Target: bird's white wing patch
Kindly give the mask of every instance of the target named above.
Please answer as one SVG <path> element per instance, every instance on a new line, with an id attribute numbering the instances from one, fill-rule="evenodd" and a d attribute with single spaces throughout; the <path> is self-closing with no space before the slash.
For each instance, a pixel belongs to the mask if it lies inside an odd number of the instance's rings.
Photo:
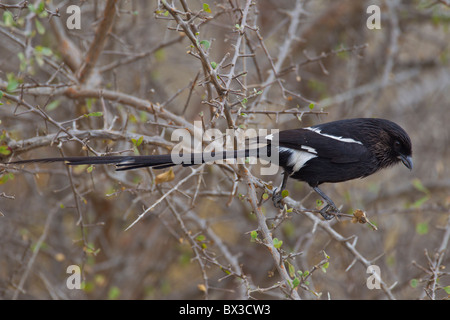
<path id="1" fill-rule="evenodd" d="M 346 138 L 332 135 L 328 134 L 322 133 L 320 129 L 318 128 L 307 127 L 306 129 L 314 132 L 325 137 L 326 137 L 343 142 L 350 143 L 356 143 L 362 145 L 364 145 L 359 141 L 355 140 L 351 138 Z"/>
<path id="2" fill-rule="evenodd" d="M 310 153 L 315 154 L 317 154 L 317 152 L 314 148 L 307 146 L 301 145 L 301 149 L 303 149 Z"/>
<path id="3" fill-rule="evenodd" d="M 288 153 L 290 154 L 288 160 L 288 165 L 293 167 L 292 168 L 292 173 L 294 173 L 298 171 L 310 160 L 317 157 L 316 152 L 313 148 L 302 146 L 303 148 L 308 149 L 310 149 L 308 151 L 304 151 L 287 148 L 283 147 L 279 147 L 279 152 Z"/>

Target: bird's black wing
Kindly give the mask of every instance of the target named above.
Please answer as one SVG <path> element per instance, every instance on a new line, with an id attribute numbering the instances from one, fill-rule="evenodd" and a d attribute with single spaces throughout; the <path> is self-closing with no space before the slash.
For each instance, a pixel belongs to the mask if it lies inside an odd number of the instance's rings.
<path id="1" fill-rule="evenodd" d="M 301 129 L 297 129 L 280 131 L 278 135 L 278 142 L 280 147 L 306 152 L 321 158 L 325 158 L 334 163 L 352 163 L 357 162 L 368 156 L 369 150 L 360 142 L 350 138 L 346 138 L 345 135 L 340 136 L 330 135 L 323 132 L 319 132 L 313 128 L 303 128 Z"/>

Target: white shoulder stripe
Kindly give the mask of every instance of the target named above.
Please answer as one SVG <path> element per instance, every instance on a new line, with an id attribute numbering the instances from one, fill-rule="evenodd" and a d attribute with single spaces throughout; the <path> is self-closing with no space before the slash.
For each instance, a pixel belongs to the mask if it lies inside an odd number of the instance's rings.
<path id="1" fill-rule="evenodd" d="M 289 158 L 289 163 L 287 163 L 293 167 L 292 169 L 293 173 L 297 172 L 298 171 L 310 160 L 317 157 L 317 156 L 308 152 L 303 151 L 293 150 L 290 157 Z"/>
<path id="2" fill-rule="evenodd" d="M 279 152 L 285 152 L 290 154 L 288 160 L 288 165 L 293 167 L 292 168 L 292 173 L 294 173 L 298 171 L 310 160 L 317 157 L 318 156 L 309 152 L 292 149 L 283 147 L 279 147 Z M 316 153 L 314 149 L 311 148 L 314 153 Z"/>
<path id="3" fill-rule="evenodd" d="M 300 145 L 301 149 L 299 150 L 283 147 L 278 147 L 279 152 L 285 152 L 292 153 L 295 151 L 303 152 L 307 152 L 312 154 L 317 155 L 317 151 L 313 148 L 308 146 Z"/>
<path id="4" fill-rule="evenodd" d="M 343 142 L 352 143 L 356 143 L 361 145 L 363 144 L 359 141 L 355 140 L 351 138 L 347 138 L 331 135 L 320 132 L 322 131 L 318 128 L 307 127 L 303 129 L 306 129 L 312 131 L 320 135 L 333 139 Z"/>
<path id="5" fill-rule="evenodd" d="M 317 151 L 313 148 L 308 146 L 302 145 L 301 144 L 301 148 L 305 150 L 310 153 L 317 154 Z"/>

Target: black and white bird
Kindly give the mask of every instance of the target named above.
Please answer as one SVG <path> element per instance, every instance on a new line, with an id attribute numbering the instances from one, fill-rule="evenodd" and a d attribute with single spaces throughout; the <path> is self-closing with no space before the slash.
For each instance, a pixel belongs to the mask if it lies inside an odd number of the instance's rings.
<path id="1" fill-rule="evenodd" d="M 318 186 L 323 183 L 336 183 L 369 176 L 379 170 L 401 162 L 409 169 L 413 168 L 411 140 L 407 133 L 398 125 L 388 120 L 369 118 L 357 118 L 330 122 L 305 128 L 281 131 L 279 137 L 280 166 L 285 169 L 281 191 L 285 188 L 288 177 L 306 182 L 325 200 L 326 205 L 320 212 L 325 219 L 330 219 L 333 215 L 327 214 L 328 210 L 339 211 L 333 202 Z M 280 202 L 281 194 L 277 192 L 274 196 L 274 203 Z"/>
<path id="2" fill-rule="evenodd" d="M 285 187 L 289 177 L 308 183 L 325 201 L 326 205 L 320 211 L 323 217 L 328 220 L 335 216 L 329 212 L 340 213 L 334 202 L 318 187 L 323 183 L 336 183 L 369 176 L 381 169 L 386 168 L 400 162 L 412 171 L 413 164 L 411 140 L 407 133 L 397 124 L 389 120 L 372 118 L 357 118 L 330 122 L 304 128 L 280 131 L 277 135 L 270 135 L 264 138 L 269 146 L 276 141 L 275 149 L 266 147 L 264 153 L 257 149 L 256 156 L 261 158 L 270 159 L 270 150 L 278 150 L 278 165 L 284 170 L 281 188 L 273 193 L 273 201 L 276 206 L 281 208 L 282 198 L 281 194 Z M 187 156 L 188 161 L 176 164 L 169 153 L 164 155 L 130 156 L 75 157 L 33 159 L 16 161 L 10 163 L 50 162 L 63 161 L 70 165 L 95 164 L 115 164 L 118 170 L 127 170 L 145 167 L 160 169 L 180 164 L 184 166 L 193 165 L 194 154 Z M 251 150 L 242 150 L 232 153 L 223 153 L 222 159 L 244 157 L 249 156 Z M 207 157 L 202 154 L 200 158 L 202 162 L 207 162 Z"/>

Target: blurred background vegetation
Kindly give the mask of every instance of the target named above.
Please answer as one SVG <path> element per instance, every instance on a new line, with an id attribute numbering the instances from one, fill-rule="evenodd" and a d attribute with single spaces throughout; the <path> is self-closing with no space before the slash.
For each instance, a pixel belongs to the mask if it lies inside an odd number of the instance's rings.
<path id="1" fill-rule="evenodd" d="M 169 152 L 174 143 L 170 140 L 171 132 L 201 120 L 206 128 L 271 128 L 287 129 L 353 117 L 381 117 L 397 122 L 410 134 L 413 144 L 414 171 L 410 172 L 400 165 L 365 179 L 324 186 L 325 191 L 347 214 L 362 208 L 378 230 L 344 219 L 328 222 L 328 229 L 318 222 L 319 218 L 289 211 L 282 219 L 269 200 L 261 206 L 295 290 L 302 299 L 447 299 L 450 293 L 450 282 L 445 268 L 449 266 L 450 202 L 450 3 L 445 0 L 417 0 L 353 1 L 349 0 L 297 1 L 194 0 L 167 2 L 177 10 L 170 11 L 161 1 L 0 1 L 0 160 L 91 154 L 156 154 Z M 294 297 L 283 282 L 268 249 L 258 241 L 258 222 L 247 199 L 248 189 L 235 165 L 178 168 L 168 171 L 145 169 L 117 173 L 112 166 L 70 167 L 57 163 L 21 166 L 0 165 L 0 299 L 282 299 Z M 304 208 L 315 209 L 317 198 L 305 183 L 289 181 L 290 197 Z M 66 285 L 68 265 L 80 265 L 83 290 L 69 290 Z M 378 265 L 385 287 L 371 290 L 366 286 L 368 264 Z M 379 5 L 381 29 L 368 29 L 368 5 Z M 80 6 L 81 29 L 69 29 L 66 22 L 74 16 L 68 5 Z M 279 185 L 281 176 L 258 176 L 257 166 L 249 166 L 262 181 Z M 128 230 L 124 231 L 140 214 L 157 202 L 153 209 Z M 187 25 L 194 42 L 176 19 Z M 208 76 L 217 71 L 219 81 Z M 258 197 L 268 191 L 258 187 Z M 229 91 L 219 92 L 220 84 Z"/>

